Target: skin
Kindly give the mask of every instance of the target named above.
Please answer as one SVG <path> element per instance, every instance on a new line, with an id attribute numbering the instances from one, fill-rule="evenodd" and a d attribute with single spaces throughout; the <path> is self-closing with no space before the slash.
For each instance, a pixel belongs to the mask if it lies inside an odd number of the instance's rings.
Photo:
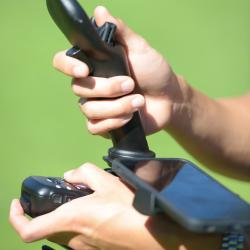
<path id="1" fill-rule="evenodd" d="M 162 215 L 150 217 L 142 215 L 133 208 L 132 203 L 134 196 L 133 190 L 128 187 L 118 178 L 93 165 L 88 163 L 78 168 L 66 173 L 64 177 L 68 182 L 75 183 L 84 183 L 96 192 L 92 194 L 81 198 L 76 199 L 61 206 L 52 212 L 34 219 L 30 220 L 25 217 L 23 210 L 18 200 L 13 200 L 10 211 L 10 222 L 23 241 L 30 242 L 46 238 L 59 244 L 66 245 L 77 250 L 93 250 L 102 249 L 115 250 L 119 249 L 134 250 L 142 249 L 149 250 L 160 250 L 164 249 L 175 250 L 186 250 L 188 249 L 199 250 L 202 244 L 204 250 L 219 249 L 220 241 L 220 237 L 215 235 L 196 235 L 183 229 L 168 218 Z"/>
<path id="2" fill-rule="evenodd" d="M 95 18 L 98 25 L 102 25 L 106 20 L 117 24 L 117 39 L 126 49 L 133 78 L 126 76 L 118 76 L 110 78 L 90 77 L 87 65 L 75 59 L 66 56 L 64 52 L 59 52 L 54 58 L 54 67 L 73 78 L 72 85 L 73 92 L 82 99 L 79 103 L 81 110 L 88 119 L 87 124 L 88 130 L 93 134 L 104 135 L 109 131 L 125 124 L 131 119 L 133 112 L 139 109 L 146 134 L 150 134 L 162 130 L 169 133 L 195 157 L 202 162 L 225 174 L 239 178 L 250 180 L 250 155 L 248 150 L 250 146 L 250 115 L 246 108 L 250 103 L 250 95 L 237 98 L 218 100 L 211 99 L 188 85 L 184 78 L 175 74 L 166 60 L 141 37 L 128 28 L 122 21 L 111 16 L 105 8 L 99 6 L 95 11 Z M 96 192 L 92 195 L 77 199 L 62 206 L 51 213 L 29 220 L 25 216 L 18 200 L 13 201 L 10 211 L 10 222 L 24 241 L 31 242 L 41 239 L 47 238 L 52 241 L 70 246 L 75 249 L 156 249 L 187 250 L 210 249 L 219 249 L 221 239 L 220 235 L 205 235 L 193 234 L 184 230 L 169 219 L 161 216 L 150 217 L 141 215 L 132 207 L 133 191 L 117 178 L 106 173 L 90 163 L 65 175 L 66 181 L 86 184 Z"/>
<path id="3" fill-rule="evenodd" d="M 64 52 L 59 52 L 54 58 L 54 67 L 73 78 L 72 87 L 73 93 L 81 98 L 80 106 L 81 110 L 88 119 L 87 127 L 91 134 L 103 135 L 113 129 L 120 127 L 128 122 L 132 117 L 133 112 L 139 109 L 146 134 L 151 134 L 163 129 L 170 134 L 188 151 L 197 159 L 204 164 L 226 175 L 246 180 L 250 180 L 250 135 L 249 131 L 250 123 L 250 114 L 248 108 L 250 104 L 250 93 L 240 97 L 219 99 L 219 100 L 212 99 L 190 86 L 182 77 L 175 74 L 166 60 L 141 37 L 136 34 L 121 21 L 112 17 L 106 9 L 99 7 L 95 13 L 97 24 L 102 25 L 106 20 L 117 24 L 117 39 L 126 49 L 133 78 L 126 76 L 119 76 L 110 78 L 90 77 L 87 65 L 77 60 L 67 57 Z M 98 97 L 104 97 L 106 100 L 97 100 Z M 133 94 L 133 90 L 141 94 Z"/>

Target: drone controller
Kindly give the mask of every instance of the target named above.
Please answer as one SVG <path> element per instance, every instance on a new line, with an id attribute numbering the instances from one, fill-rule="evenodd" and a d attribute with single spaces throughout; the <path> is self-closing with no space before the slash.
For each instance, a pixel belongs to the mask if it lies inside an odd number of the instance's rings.
<path id="1" fill-rule="evenodd" d="M 128 63 L 125 50 L 115 39 L 116 26 L 112 23 L 107 22 L 98 28 L 93 17 L 91 20 L 76 0 L 46 0 L 49 13 L 56 24 L 72 45 L 73 47 L 66 52 L 68 56 L 73 57 L 86 63 L 90 70 L 90 75 L 101 77 L 109 77 L 121 75 L 130 75 Z M 60 178 L 31 176 L 24 180 L 22 187 L 21 198 L 21 203 L 25 213 L 33 217 L 50 212 L 64 203 L 76 198 L 93 193 L 93 191 L 84 186 L 76 186 L 66 182 Z M 104 158 L 110 166 L 112 161 L 117 158 L 151 158 L 156 155 L 149 149 L 146 138 L 140 120 L 139 112 L 135 112 L 132 119 L 124 126 L 110 132 L 113 144 L 113 148 L 109 149 L 108 156 Z"/>
<path id="2" fill-rule="evenodd" d="M 74 199 L 82 197 L 94 193 L 91 189 L 85 185 L 81 184 L 73 184 L 68 182 L 60 177 L 30 176 L 23 181 L 22 185 L 21 196 L 20 201 L 25 213 L 32 217 L 36 217 L 50 212 L 54 210 L 61 205 Z M 110 168 L 106 168 L 105 171 L 115 175 Z"/>
<path id="3" fill-rule="evenodd" d="M 74 199 L 93 193 L 91 189 L 84 185 L 80 184 L 73 184 L 66 182 L 64 179 L 57 177 L 32 176 L 27 178 L 23 182 L 22 187 L 21 204 L 24 209 L 25 213 L 32 217 L 36 217 L 40 215 L 45 214 L 52 211 L 61 205 Z"/>

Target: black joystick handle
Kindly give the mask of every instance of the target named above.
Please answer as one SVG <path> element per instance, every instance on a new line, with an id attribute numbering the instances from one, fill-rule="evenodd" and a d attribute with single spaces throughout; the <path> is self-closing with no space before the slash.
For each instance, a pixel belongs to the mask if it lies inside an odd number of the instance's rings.
<path id="1" fill-rule="evenodd" d="M 102 77 L 109 77 L 121 75 L 125 75 L 129 76 L 130 74 L 127 58 L 124 48 L 116 42 L 114 37 L 116 28 L 114 24 L 107 22 L 100 27 L 97 27 L 94 20 L 90 20 L 85 12 L 76 0 L 46 0 L 49 12 L 54 21 L 73 46 L 74 47 L 67 51 L 67 55 L 78 59 L 84 62 L 90 67 L 90 75 Z M 110 149 L 108 159 L 111 161 L 116 158 L 143 158 L 154 157 L 154 153 L 150 151 L 148 145 L 138 112 L 135 112 L 132 119 L 127 124 L 120 128 L 110 132 L 113 144 L 113 148 Z"/>

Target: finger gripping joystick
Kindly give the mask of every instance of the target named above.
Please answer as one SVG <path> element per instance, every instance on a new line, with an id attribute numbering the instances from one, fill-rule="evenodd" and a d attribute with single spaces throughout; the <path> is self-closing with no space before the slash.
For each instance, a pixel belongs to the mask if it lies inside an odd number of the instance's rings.
<path id="1" fill-rule="evenodd" d="M 47 0 L 47 6 L 50 14 L 54 21 L 73 46 L 73 48 L 67 51 L 67 55 L 78 59 L 84 62 L 89 66 L 91 76 L 108 77 L 123 75 L 130 76 L 129 66 L 124 48 L 120 44 L 115 41 L 115 36 L 116 26 L 112 23 L 106 22 L 100 27 L 97 26 L 94 19 L 90 20 L 85 12 L 76 0 Z M 154 153 L 150 151 L 148 145 L 138 112 L 136 112 L 128 123 L 122 127 L 114 130 L 110 132 L 113 144 L 113 148 L 109 150 L 108 160 L 111 161 L 117 157 L 122 158 L 143 158 L 154 157 Z"/>

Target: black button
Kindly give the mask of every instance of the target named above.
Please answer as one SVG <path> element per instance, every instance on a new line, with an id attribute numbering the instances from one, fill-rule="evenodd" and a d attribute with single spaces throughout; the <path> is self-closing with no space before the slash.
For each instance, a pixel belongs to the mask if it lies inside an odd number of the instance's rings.
<path id="1" fill-rule="evenodd" d="M 62 202 L 62 195 L 58 194 L 54 194 L 52 197 L 53 202 L 57 204 L 61 204 Z"/>
<path id="2" fill-rule="evenodd" d="M 65 198 L 65 202 L 69 202 L 73 200 L 74 199 L 76 198 L 71 196 L 66 196 Z"/>

